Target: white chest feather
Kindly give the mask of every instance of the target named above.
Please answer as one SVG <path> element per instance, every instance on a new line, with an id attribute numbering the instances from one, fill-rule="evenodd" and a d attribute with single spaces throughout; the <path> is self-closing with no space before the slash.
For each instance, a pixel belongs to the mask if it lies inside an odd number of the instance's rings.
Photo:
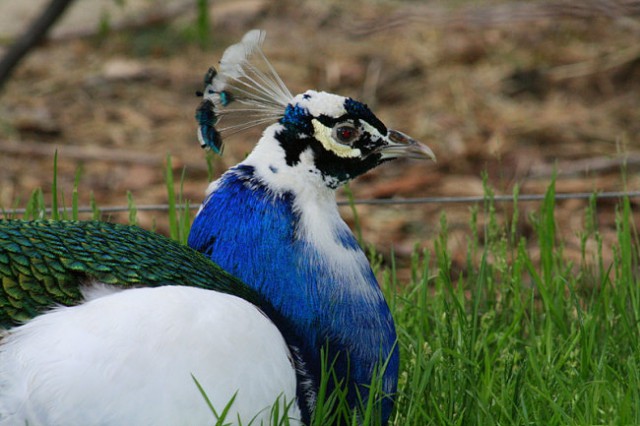
<path id="1" fill-rule="evenodd" d="M 283 338 L 274 325 L 252 305 L 236 297 L 200 289 L 171 287 L 132 289 L 97 297 L 79 306 L 59 308 L 9 332 L 0 345 L 0 425 L 213 425 L 217 422 L 192 378 L 196 378 L 219 414 L 235 395 L 226 423 L 235 424 L 239 417 L 244 425 L 257 415 L 255 424 L 270 424 L 270 409 L 278 398 L 289 403 L 295 400 L 296 379 Z M 295 419 L 300 417 L 295 402 L 288 414 Z"/>
<path id="2" fill-rule="evenodd" d="M 325 263 L 326 269 L 331 275 L 332 281 L 343 284 L 336 287 L 334 291 L 343 292 L 345 297 L 352 297 L 373 304 L 379 303 L 381 295 L 379 291 L 374 290 L 368 280 L 370 267 L 369 263 L 363 251 L 357 246 L 347 246 L 340 237 L 351 233 L 337 211 L 334 191 L 327 190 L 322 192 L 303 191 L 297 195 L 294 207 L 298 212 L 300 217 L 300 222 L 297 230 L 298 238 L 309 243 L 309 250 L 313 250 L 319 257 L 317 260 Z"/>

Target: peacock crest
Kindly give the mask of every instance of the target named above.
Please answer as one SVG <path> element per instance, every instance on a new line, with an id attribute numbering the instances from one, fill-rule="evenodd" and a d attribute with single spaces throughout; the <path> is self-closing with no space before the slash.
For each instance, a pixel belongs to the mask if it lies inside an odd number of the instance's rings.
<path id="1" fill-rule="evenodd" d="M 203 100 L 196 110 L 196 119 L 198 123 L 198 139 L 203 148 L 210 149 L 217 153 L 221 153 L 223 146 L 223 137 L 255 126 L 275 122 L 283 116 L 286 107 L 292 100 L 293 96 L 263 52 L 262 47 L 266 33 L 261 30 L 252 30 L 247 33 L 240 42 L 227 48 L 220 61 L 218 69 L 210 68 L 204 78 Z"/>

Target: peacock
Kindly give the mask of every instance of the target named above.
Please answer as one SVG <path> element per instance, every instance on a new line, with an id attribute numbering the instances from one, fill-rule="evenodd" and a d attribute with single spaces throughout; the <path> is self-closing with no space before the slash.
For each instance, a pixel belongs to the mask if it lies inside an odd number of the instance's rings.
<path id="1" fill-rule="evenodd" d="M 399 353 L 393 319 L 367 258 L 337 209 L 336 190 L 352 179 L 396 157 L 436 159 L 431 149 L 402 133 L 387 128 L 366 105 L 351 98 L 312 90 L 293 96 L 262 51 L 265 31 L 253 30 L 225 51 L 217 70 L 212 68 L 205 74 L 202 101 L 196 111 L 197 136 L 202 146 L 221 154 L 226 136 L 260 124 L 267 126 L 251 154 L 210 184 L 192 225 L 187 247 L 137 227 L 96 222 L 0 221 L 0 324 L 3 328 L 0 343 L 0 425 L 28 424 L 33 425 L 188 425 L 211 424 L 215 417 L 224 417 L 224 424 L 275 424 L 280 416 L 289 424 L 310 424 L 322 395 L 338 390 L 355 412 L 374 397 L 382 425 L 390 418 L 398 381 Z M 370 385 L 379 379 L 382 391 L 370 396 Z"/>

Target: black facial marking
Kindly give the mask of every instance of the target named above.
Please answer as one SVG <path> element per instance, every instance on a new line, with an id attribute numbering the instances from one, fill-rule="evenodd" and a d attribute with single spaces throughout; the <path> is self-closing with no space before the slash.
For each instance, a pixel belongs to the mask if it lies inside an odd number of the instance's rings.
<path id="1" fill-rule="evenodd" d="M 318 170 L 326 177 L 330 177 L 336 180 L 336 187 L 364 173 L 377 166 L 380 160 L 379 155 L 374 154 L 363 157 L 347 158 L 337 156 L 332 152 L 326 150 L 319 144 L 313 144 L 311 147 L 314 154 L 315 164 Z"/>
<path id="2" fill-rule="evenodd" d="M 312 118 L 307 109 L 297 105 L 288 105 L 280 122 L 284 126 L 284 130 L 275 135 L 280 142 L 285 152 L 285 159 L 288 166 L 295 166 L 300 160 L 301 153 L 309 146 L 308 139 L 312 137 L 313 131 L 313 125 L 310 123 Z"/>
<path id="3" fill-rule="evenodd" d="M 285 153 L 285 160 L 288 166 L 292 167 L 300 163 L 300 155 L 308 149 L 312 150 L 316 168 L 325 178 L 327 185 L 336 188 L 347 181 L 364 173 L 380 164 L 381 158 L 376 152 L 384 142 L 380 135 L 387 135 L 387 128 L 369 109 L 366 105 L 349 98 L 344 101 L 345 114 L 339 117 L 335 117 L 327 115 L 312 116 L 307 109 L 298 105 L 290 105 L 286 108 L 284 116 L 280 121 L 284 128 L 275 134 Z M 360 150 L 361 155 L 353 158 L 339 156 L 334 152 L 325 148 L 322 143 L 314 138 L 313 118 L 317 120 L 323 125 L 337 132 L 337 126 L 353 126 L 356 130 L 357 137 L 351 137 L 346 133 L 342 134 L 342 139 L 335 142 L 347 144 L 352 148 Z M 377 130 L 374 134 L 367 132 L 363 126 L 365 122 Z M 303 99 L 310 99 L 314 97 L 309 94 L 304 94 Z"/>
<path id="4" fill-rule="evenodd" d="M 327 127 L 333 128 L 336 124 L 350 120 L 357 126 L 359 126 L 362 120 L 375 128 L 382 135 L 387 135 L 387 128 L 370 110 L 367 105 L 354 100 L 348 97 L 345 101 L 344 106 L 346 113 L 339 117 L 334 117 L 326 115 L 321 115 L 315 118 Z"/>
<path id="5" fill-rule="evenodd" d="M 375 128 L 383 135 L 387 135 L 387 129 L 385 125 L 371 112 L 367 105 L 354 100 L 350 98 L 347 98 L 344 104 L 345 110 L 347 111 L 347 115 L 362 119 Z"/>
<path id="6" fill-rule="evenodd" d="M 307 138 L 303 139 L 299 139 L 296 135 L 289 132 L 284 132 L 277 135 L 285 152 L 285 160 L 288 166 L 292 167 L 299 163 L 301 154 L 308 148 L 310 139 Z"/>

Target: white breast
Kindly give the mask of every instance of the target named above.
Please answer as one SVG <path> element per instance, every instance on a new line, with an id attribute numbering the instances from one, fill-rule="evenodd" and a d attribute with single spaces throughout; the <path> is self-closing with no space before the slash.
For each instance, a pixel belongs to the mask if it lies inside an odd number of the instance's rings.
<path id="1" fill-rule="evenodd" d="M 186 287 L 169 287 L 132 289 L 98 297 L 79 306 L 59 308 L 9 332 L 0 345 L 0 425 L 212 425 L 216 421 L 194 381 L 194 376 L 219 414 L 236 394 L 225 423 L 236 424 L 238 418 L 246 425 L 257 415 L 253 424 L 270 424 L 270 410 L 279 397 L 281 414 L 285 403 L 295 400 L 296 378 L 285 342 L 276 327 L 255 307 L 242 299 L 216 292 Z M 288 413 L 290 417 L 300 418 L 295 401 Z"/>

